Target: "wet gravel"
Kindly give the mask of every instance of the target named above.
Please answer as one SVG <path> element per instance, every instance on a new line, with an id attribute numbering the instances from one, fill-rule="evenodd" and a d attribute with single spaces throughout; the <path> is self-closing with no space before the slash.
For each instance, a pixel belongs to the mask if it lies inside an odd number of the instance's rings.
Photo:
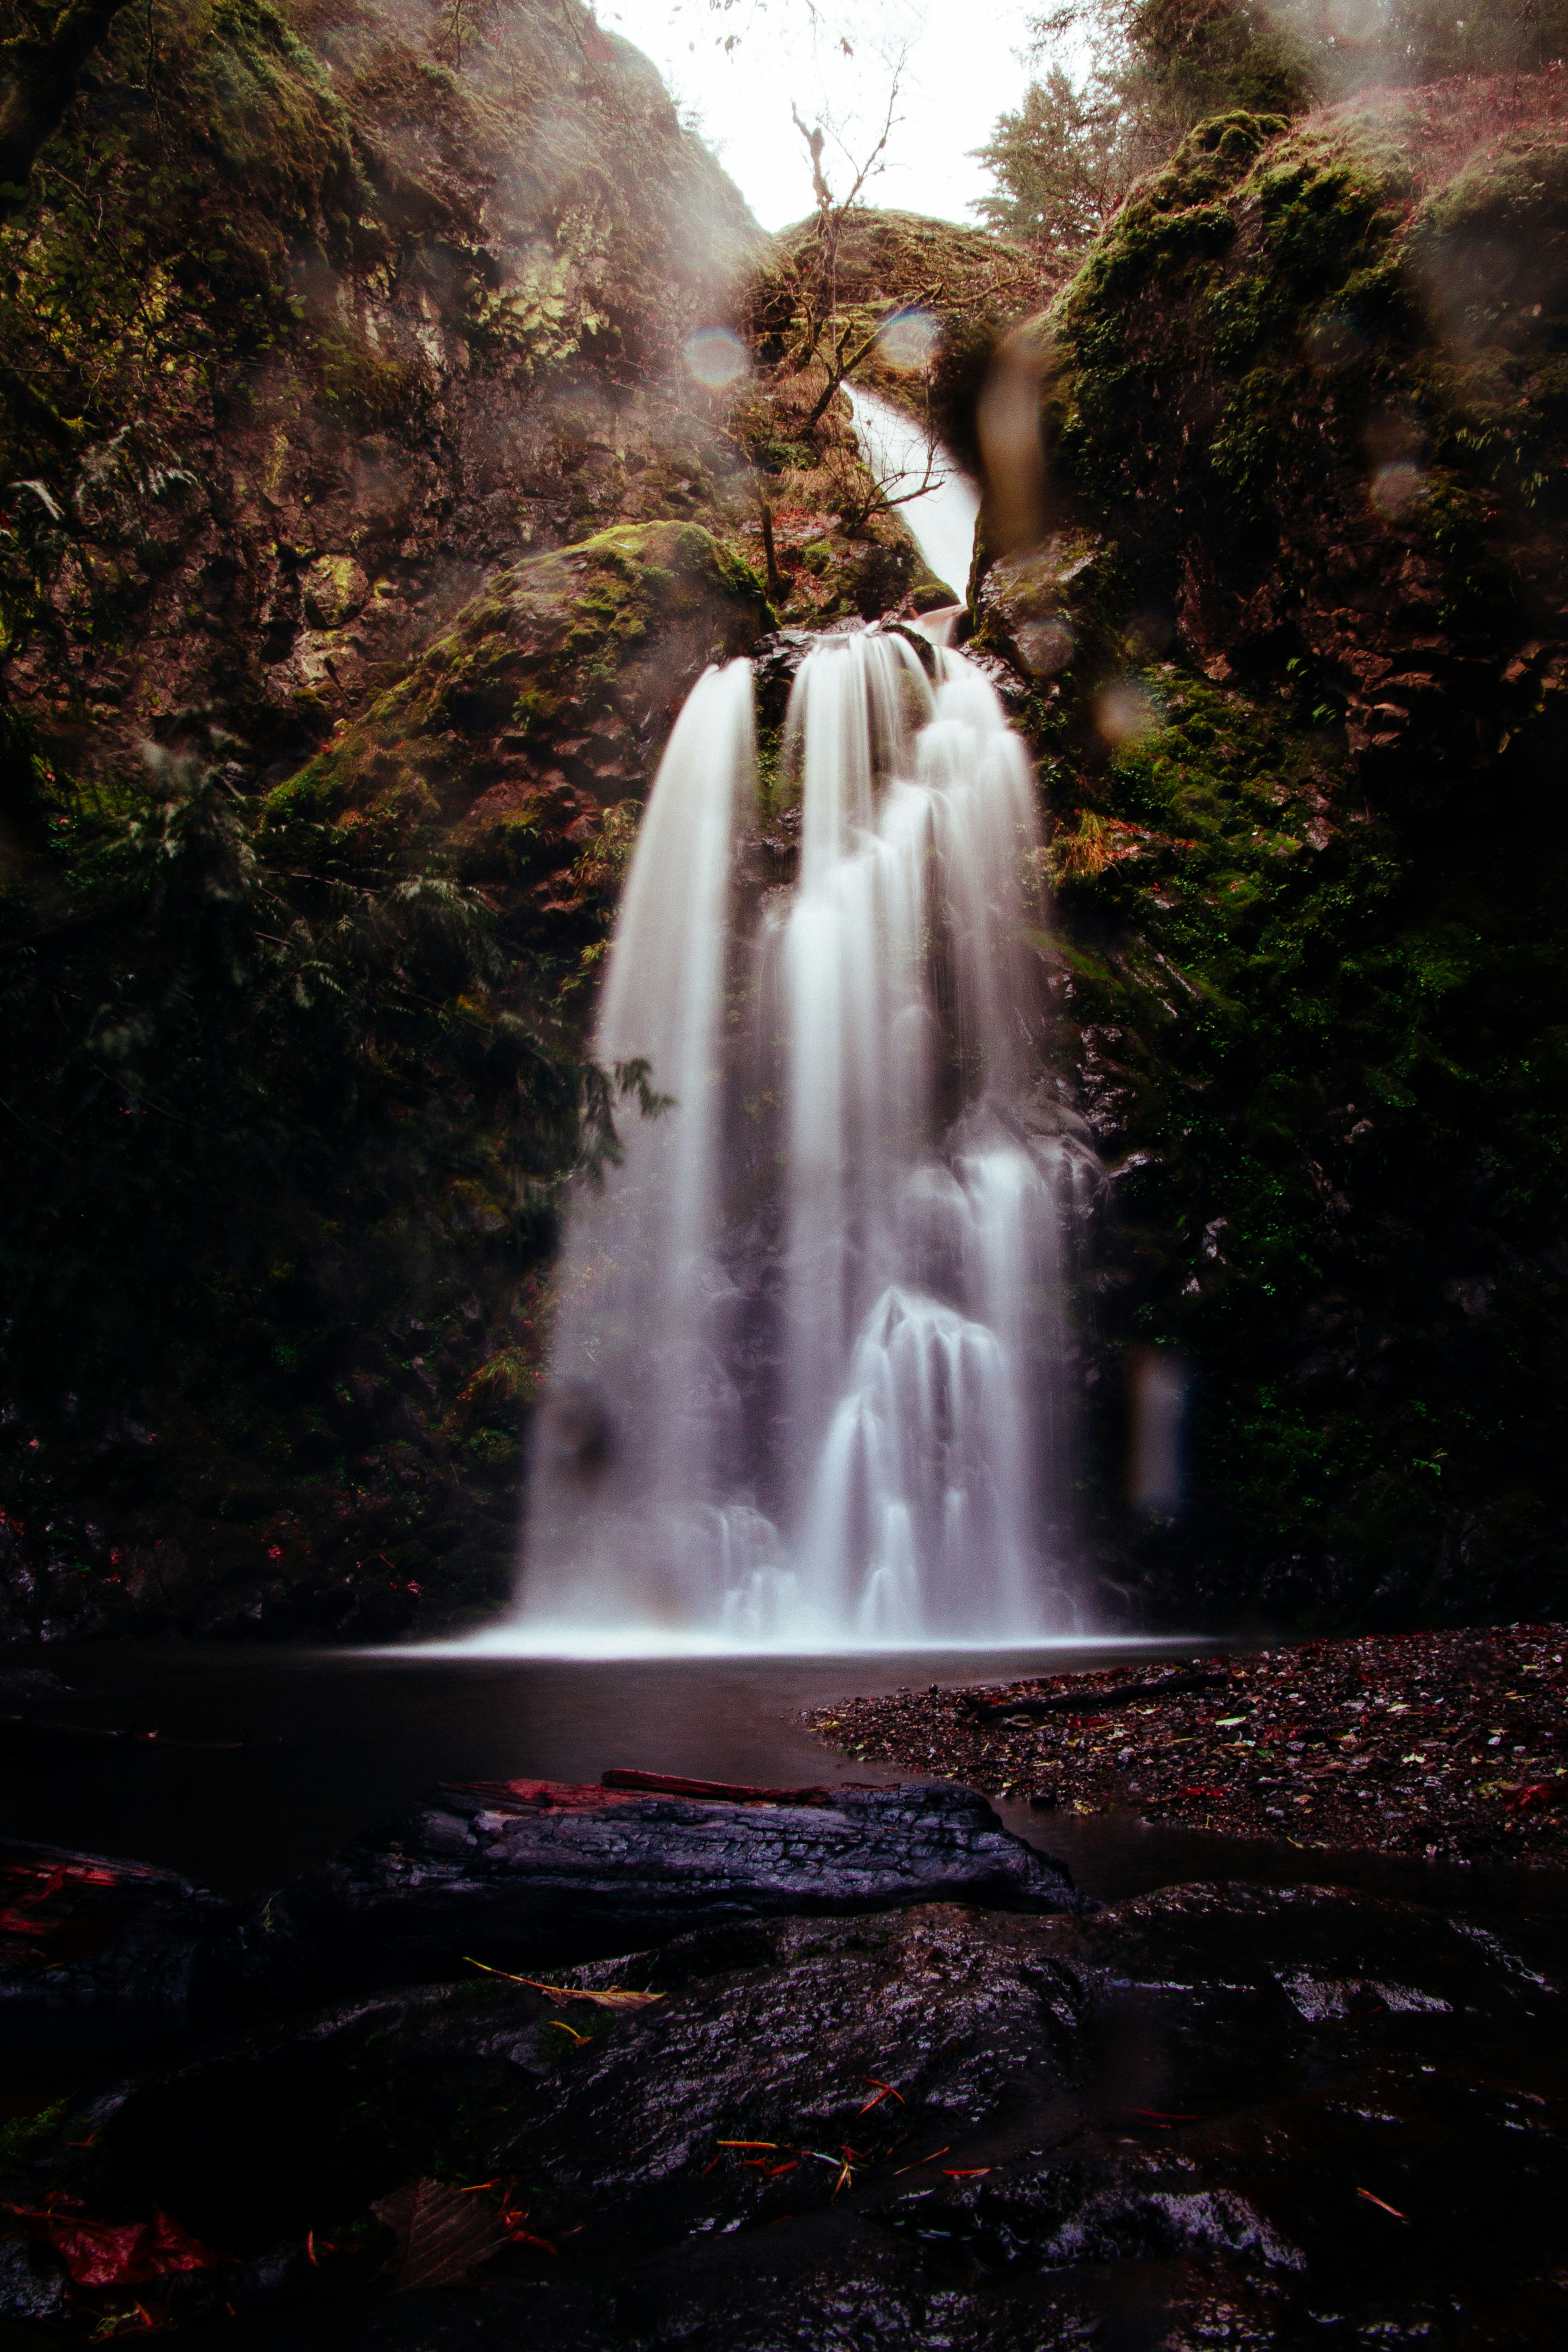
<path id="1" fill-rule="evenodd" d="M 1310 1641 L 1247 1654 L 1194 1655 L 1155 1669 L 1121 1667 L 1010 1683 L 855 1697 L 803 1714 L 801 1720 L 838 1754 L 963 1781 L 987 1793 L 1080 1815 L 1119 1810 L 1182 1827 L 1461 1861 L 1503 1861 L 1561 1867 L 1568 1863 L 1568 1626 L 1552 1624 Z"/>

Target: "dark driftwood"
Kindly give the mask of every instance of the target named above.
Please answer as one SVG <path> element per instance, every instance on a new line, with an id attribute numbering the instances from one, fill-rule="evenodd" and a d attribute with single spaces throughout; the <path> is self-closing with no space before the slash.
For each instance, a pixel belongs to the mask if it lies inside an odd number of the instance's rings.
<path id="1" fill-rule="evenodd" d="M 605 1788 L 742 1803 L 766 1803 L 821 1806 L 833 1803 L 841 1791 L 821 1784 L 794 1788 L 767 1788 L 752 1784 L 731 1784 L 671 1774 L 663 1774 L 626 1768 L 613 1768 L 601 1774 L 601 1785 Z"/>
<path id="2" fill-rule="evenodd" d="M 990 1705 L 971 1699 L 964 1708 L 973 1721 L 990 1723 L 1025 1717 L 1036 1719 L 1060 1713 L 1087 1716 L 1141 1700 L 1228 1687 L 1228 1676 L 1222 1673 L 1171 1676 L 1160 1681 L 1128 1685 L 1098 1691 L 1076 1690 Z"/>
<path id="3" fill-rule="evenodd" d="M 448 1978 L 463 1971 L 468 1955 L 507 1969 L 529 1970 L 655 1946 L 698 1928 L 788 1914 L 847 1915 L 942 1899 L 1039 1912 L 1081 1907 L 1066 1873 L 1007 1831 L 982 1796 L 949 1786 L 846 1787 L 822 1791 L 721 1796 L 528 1780 L 453 1789 L 370 1832 L 275 1894 L 244 1908 L 207 1955 L 211 1998 L 274 2007 L 382 1985 Z"/>

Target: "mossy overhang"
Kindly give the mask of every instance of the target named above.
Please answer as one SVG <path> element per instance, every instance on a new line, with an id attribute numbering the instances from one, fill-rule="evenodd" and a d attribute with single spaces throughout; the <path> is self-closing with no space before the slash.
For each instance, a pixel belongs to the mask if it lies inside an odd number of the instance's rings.
<path id="1" fill-rule="evenodd" d="M 494 577 L 391 689 L 269 799 L 276 812 L 331 817 L 387 801 L 405 801 L 426 816 L 458 821 L 510 764 L 548 764 L 558 741 L 608 720 L 626 733 L 644 772 L 631 781 L 642 789 L 689 687 L 706 666 L 747 652 L 774 622 L 763 583 L 742 555 L 697 524 L 665 521 L 619 525 L 566 550 L 523 559 Z"/>

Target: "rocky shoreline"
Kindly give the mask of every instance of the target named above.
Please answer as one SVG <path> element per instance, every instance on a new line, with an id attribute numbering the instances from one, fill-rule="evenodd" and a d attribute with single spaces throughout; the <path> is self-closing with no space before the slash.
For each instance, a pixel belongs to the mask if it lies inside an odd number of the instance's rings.
<path id="1" fill-rule="evenodd" d="M 986 1792 L 1079 1815 L 1121 1809 L 1169 1824 L 1334 1849 L 1370 1849 L 1453 1861 L 1568 1865 L 1568 1680 L 1563 1663 L 1567 1627 L 1552 1623 L 1304 1642 L 1244 1653 L 1204 1652 L 1158 1670 L 1114 1668 L 957 1690 L 905 1691 L 813 1710 L 800 1717 L 838 1754 L 960 1780 Z"/>
<path id="2" fill-rule="evenodd" d="M 68 1855 L 10 1879 L 0 2025 L 80 2024 L 139 1985 L 202 2020 L 182 2047 L 85 2075 L 79 2050 L 52 2101 L 0 2132 L 0 2342 L 17 2350 L 164 2331 L 235 2352 L 545 2346 L 557 2352 L 869 2352 L 902 2346 L 1035 2352 L 1041 2347 L 1445 2347 L 1458 2352 L 1560 2342 L 1568 2313 L 1559 2222 L 1568 2176 L 1568 2035 L 1557 1969 L 1561 1923 L 1528 1907 L 1498 1923 L 1331 1885 L 1177 1885 L 1096 1907 L 965 1790 L 747 1790 L 616 1771 L 605 1789 L 519 1781 L 439 1791 L 264 1900 L 233 1907 L 162 1874 Z"/>

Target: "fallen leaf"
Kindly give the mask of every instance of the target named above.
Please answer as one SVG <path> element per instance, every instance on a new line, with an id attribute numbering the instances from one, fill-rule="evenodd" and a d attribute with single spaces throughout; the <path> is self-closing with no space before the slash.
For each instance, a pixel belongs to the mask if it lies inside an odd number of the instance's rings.
<path id="1" fill-rule="evenodd" d="M 371 2205 L 371 2212 L 395 2234 L 397 2245 L 385 2268 L 396 2290 L 459 2283 L 500 2250 L 511 2233 L 493 2207 L 461 2189 L 426 2178 Z"/>
<path id="2" fill-rule="evenodd" d="M 58 2210 L 10 2208 L 28 2226 L 28 2234 L 48 2245 L 59 2257 L 74 2284 L 86 2287 L 127 2286 L 215 2265 L 220 2259 L 165 2213 L 155 2212 L 153 2221 L 119 2225 L 93 2221 Z"/>
<path id="3" fill-rule="evenodd" d="M 466 1963 L 504 1979 L 541 1992 L 558 2000 L 580 2000 L 608 2009 L 639 2007 L 662 2000 L 666 1996 L 662 1993 L 617 1988 L 595 1990 L 563 1987 L 524 1978 L 500 1969 L 469 1956 L 464 1956 Z"/>

